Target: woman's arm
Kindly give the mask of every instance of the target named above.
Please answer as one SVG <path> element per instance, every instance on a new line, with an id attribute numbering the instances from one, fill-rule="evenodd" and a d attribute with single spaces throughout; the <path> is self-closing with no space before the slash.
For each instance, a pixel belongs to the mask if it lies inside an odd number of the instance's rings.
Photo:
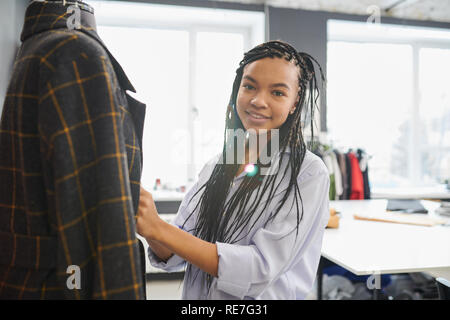
<path id="1" fill-rule="evenodd" d="M 154 234 L 150 240 L 154 239 L 182 258 L 197 266 L 202 270 L 210 274 L 215 277 L 217 277 L 218 271 L 218 262 L 219 258 L 217 252 L 217 245 L 211 243 L 194 236 L 189 233 L 170 224 L 161 219 L 159 222 L 158 231 Z"/>
<path id="2" fill-rule="evenodd" d="M 173 255 L 173 252 L 168 249 L 160 243 L 154 240 L 146 239 L 151 249 L 159 258 L 165 262 Z"/>
<path id="3" fill-rule="evenodd" d="M 216 245 L 198 238 L 185 231 L 178 228 L 166 222 L 159 217 L 151 194 L 141 187 L 139 206 L 137 218 L 137 225 L 138 233 L 146 239 L 154 252 L 163 260 L 167 260 L 172 254 L 176 254 L 187 261 L 195 265 L 204 271 L 216 277 L 218 273 L 218 257 Z"/>

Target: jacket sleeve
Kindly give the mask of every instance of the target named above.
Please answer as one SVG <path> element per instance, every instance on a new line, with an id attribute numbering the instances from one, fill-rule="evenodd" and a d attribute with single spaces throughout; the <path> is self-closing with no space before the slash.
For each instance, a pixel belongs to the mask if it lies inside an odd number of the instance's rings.
<path id="1" fill-rule="evenodd" d="M 75 36 L 57 46 L 40 71 L 39 117 L 38 122 L 41 141 L 41 158 L 46 186 L 45 192 L 48 200 L 50 233 L 57 237 L 57 272 L 59 285 L 64 288 L 67 299 L 142 299 L 144 289 L 141 271 L 128 169 L 126 147 L 122 122 L 124 105 L 120 95 L 116 77 L 106 52 L 96 43 L 86 37 Z M 68 268 L 73 270 L 75 265 L 75 273 L 68 273 Z"/>
<path id="2" fill-rule="evenodd" d="M 298 234 L 296 235 L 295 227 L 297 223 L 296 207 L 293 203 L 293 195 L 289 196 L 284 206 L 273 221 L 255 231 L 248 245 L 241 245 L 216 242 L 219 258 L 217 285 L 218 289 L 239 299 L 247 297 L 256 298 L 299 260 L 311 256 L 311 250 L 319 250 L 313 254 L 320 256 L 320 247 L 315 244 L 321 242 L 329 214 L 328 196 L 329 182 L 328 172 L 322 162 L 316 161 L 305 170 L 304 174 L 299 175 L 298 182 L 303 205 L 303 216 L 298 225 Z M 284 194 L 280 192 L 271 203 L 276 204 Z"/>

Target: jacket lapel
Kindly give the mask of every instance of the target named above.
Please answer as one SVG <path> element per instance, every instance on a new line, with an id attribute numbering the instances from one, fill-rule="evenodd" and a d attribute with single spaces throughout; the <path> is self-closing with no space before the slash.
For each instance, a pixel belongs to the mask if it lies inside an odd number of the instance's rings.
<path id="1" fill-rule="evenodd" d="M 127 99 L 128 105 L 128 110 L 131 114 L 141 150 L 143 150 L 142 140 L 143 138 L 143 132 L 146 109 L 146 105 L 140 102 L 132 97 L 126 92 L 127 90 L 136 93 L 136 91 L 121 66 L 110 52 L 98 35 L 95 30 L 79 30 L 89 35 L 99 42 L 107 52 L 113 66 L 121 88 L 124 90 Z M 141 162 L 142 164 L 143 156 L 141 151 Z"/>
<path id="2" fill-rule="evenodd" d="M 143 166 L 143 154 L 142 150 L 143 150 L 142 142 L 143 136 L 144 122 L 146 110 L 146 105 L 138 101 L 132 97 L 128 94 L 126 94 L 129 110 L 132 116 L 133 122 L 134 122 L 135 132 L 139 142 L 139 146 L 141 147 L 141 163 Z"/>

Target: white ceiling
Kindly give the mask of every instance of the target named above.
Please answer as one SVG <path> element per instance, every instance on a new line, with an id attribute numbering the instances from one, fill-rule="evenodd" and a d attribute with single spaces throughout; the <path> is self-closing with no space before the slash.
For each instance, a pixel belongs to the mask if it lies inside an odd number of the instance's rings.
<path id="1" fill-rule="evenodd" d="M 408 19 L 437 21 L 444 22 L 450 22 L 450 0 L 406 0 L 399 4 L 394 8 L 385 13 L 384 9 L 388 8 L 401 0 L 220 0 L 218 1 L 243 3 L 250 4 L 266 4 L 275 7 L 280 7 L 295 8 L 309 10 L 317 10 L 362 15 L 371 16 L 374 12 L 379 10 L 381 17 L 386 16 Z"/>

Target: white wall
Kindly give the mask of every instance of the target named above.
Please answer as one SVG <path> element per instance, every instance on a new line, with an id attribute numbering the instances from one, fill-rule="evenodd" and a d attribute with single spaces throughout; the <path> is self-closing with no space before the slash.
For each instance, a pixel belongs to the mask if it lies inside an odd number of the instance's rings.
<path id="1" fill-rule="evenodd" d="M 1 0 L 0 3 L 0 113 L 1 113 L 7 88 L 10 78 L 15 55 L 20 44 L 20 34 L 22 29 L 26 7 L 28 4 L 28 0 Z"/>

